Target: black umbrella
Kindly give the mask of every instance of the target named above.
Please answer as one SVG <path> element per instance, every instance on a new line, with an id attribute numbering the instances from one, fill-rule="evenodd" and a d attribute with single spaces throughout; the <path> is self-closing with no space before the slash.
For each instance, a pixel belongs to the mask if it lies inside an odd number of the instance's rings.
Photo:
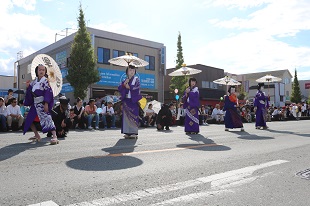
<path id="1" fill-rule="evenodd" d="M 12 93 L 21 94 L 25 94 L 25 93 L 23 89 L 19 89 L 15 91 Z"/>

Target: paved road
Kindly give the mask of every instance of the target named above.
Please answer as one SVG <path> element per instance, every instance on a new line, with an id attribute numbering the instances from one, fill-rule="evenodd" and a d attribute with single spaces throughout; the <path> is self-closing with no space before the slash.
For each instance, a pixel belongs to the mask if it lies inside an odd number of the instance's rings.
<path id="1" fill-rule="evenodd" d="M 20 133 L 0 133 L 0 205 L 179 205 L 310 205 L 309 186 L 310 150 L 310 121 L 304 121 L 276 122 L 269 123 L 270 130 L 254 130 L 254 124 L 245 124 L 245 132 L 236 129 L 225 133 L 223 125 L 201 126 L 201 134 L 188 136 L 183 131 L 184 127 L 172 127 L 170 132 L 157 132 L 154 128 L 140 129 L 138 140 L 123 140 L 119 130 L 93 131 L 72 131 L 65 140 L 60 141 L 59 145 L 49 145 L 47 137 L 40 143 L 28 143 L 27 138 L 31 137 L 31 133 L 24 136 Z"/>

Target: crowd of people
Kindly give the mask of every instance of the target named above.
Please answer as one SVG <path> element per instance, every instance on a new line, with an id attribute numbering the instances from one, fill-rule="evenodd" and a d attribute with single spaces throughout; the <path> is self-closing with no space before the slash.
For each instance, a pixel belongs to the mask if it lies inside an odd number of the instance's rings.
<path id="1" fill-rule="evenodd" d="M 207 125 L 211 123 L 219 124 L 223 124 L 226 132 L 230 129 L 240 128 L 244 132 L 243 123 L 255 121 L 255 129 L 268 129 L 266 122 L 275 120 L 298 119 L 304 116 L 310 116 L 310 107 L 305 103 L 293 104 L 279 108 L 269 104 L 269 97 L 263 92 L 264 86 L 263 82 L 257 85 L 257 92 L 253 104 L 248 103 L 240 107 L 236 94 L 236 90 L 234 86 L 230 86 L 224 98 L 224 107 L 219 104 L 214 105 L 200 105 L 199 97 L 199 90 L 197 86 L 197 82 L 195 78 L 190 78 L 186 89 L 179 104 L 175 100 L 168 104 L 163 104 L 157 114 L 150 103 L 144 111 L 139 105 L 139 101 L 142 97 L 140 93 L 140 84 L 139 79 L 135 74 L 137 69 L 133 66 L 129 66 L 126 70 L 127 78 L 122 82 L 118 88 L 121 101 L 115 104 L 111 101 L 97 100 L 91 98 L 86 104 L 81 98 L 77 98 L 74 106 L 69 105 L 69 100 L 65 96 L 61 96 L 56 104 L 54 104 L 53 92 L 49 85 L 47 78 L 47 69 L 42 65 L 38 65 L 35 70 L 36 77 L 32 82 L 28 81 L 25 99 L 18 102 L 14 96 L 12 90 L 8 90 L 8 95 L 4 97 L 0 97 L 0 131 L 12 131 L 14 122 L 15 129 L 25 133 L 32 130 L 35 135 L 28 140 L 40 142 L 41 138 L 39 130 L 51 137 L 50 144 L 59 144 L 58 138 L 66 137 L 69 130 L 76 129 L 85 129 L 92 130 L 121 128 L 121 132 L 125 138 L 138 138 L 138 131 L 139 127 L 154 127 L 158 130 L 170 130 L 170 127 L 176 125 L 184 126 L 185 133 L 189 135 L 200 133 L 200 125 Z"/>

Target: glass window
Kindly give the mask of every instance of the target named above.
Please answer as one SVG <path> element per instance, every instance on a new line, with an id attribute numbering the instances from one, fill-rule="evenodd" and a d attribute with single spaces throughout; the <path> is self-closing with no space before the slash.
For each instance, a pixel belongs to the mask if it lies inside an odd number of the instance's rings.
<path id="1" fill-rule="evenodd" d="M 125 55 L 125 52 L 124 51 L 114 50 L 113 51 L 113 58 Z"/>
<path id="2" fill-rule="evenodd" d="M 146 61 L 150 64 L 146 66 L 145 69 L 150 70 L 155 70 L 155 57 L 154 56 L 150 56 L 146 55 L 144 59 Z"/>
<path id="3" fill-rule="evenodd" d="M 109 64 L 108 60 L 110 59 L 110 49 L 104 48 L 102 48 L 98 47 L 97 52 L 97 58 L 98 63 Z"/>
<path id="4" fill-rule="evenodd" d="M 210 85 L 208 81 L 202 81 L 202 88 L 209 88 L 210 86 L 208 85 Z"/>

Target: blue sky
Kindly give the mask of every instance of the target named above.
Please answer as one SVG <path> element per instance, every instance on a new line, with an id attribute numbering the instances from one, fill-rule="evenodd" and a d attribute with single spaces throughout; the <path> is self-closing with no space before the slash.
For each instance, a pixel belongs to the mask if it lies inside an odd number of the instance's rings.
<path id="1" fill-rule="evenodd" d="M 274 70 L 289 69 L 293 75 L 296 67 L 299 80 L 310 80 L 310 0 L 197 0 L 193 1 L 183 0 L 159 0 L 155 1 L 147 0 L 116 0 L 112 1 L 102 0 L 0 0 L 0 75 L 13 75 L 13 66 L 19 51 L 23 51 L 24 57 L 54 42 L 56 33 L 65 35 L 64 29 L 69 27 L 69 34 L 77 29 L 77 22 L 79 2 L 81 2 L 87 24 L 90 27 L 158 42 L 165 44 L 167 48 L 167 68 L 174 67 L 177 53 L 177 42 L 178 32 L 181 32 L 184 59 L 186 64 L 202 64 L 223 69 L 227 72 L 237 74 Z M 57 40 L 63 37 L 57 35 Z"/>

